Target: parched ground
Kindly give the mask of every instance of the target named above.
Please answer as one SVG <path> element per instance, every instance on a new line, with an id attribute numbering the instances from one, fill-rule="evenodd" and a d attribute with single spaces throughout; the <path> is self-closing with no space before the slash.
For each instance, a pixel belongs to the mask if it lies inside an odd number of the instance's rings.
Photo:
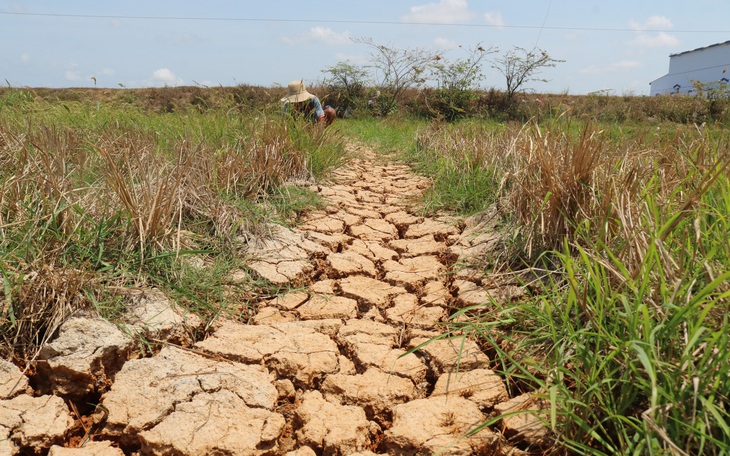
<path id="1" fill-rule="evenodd" d="M 527 393 L 511 398 L 494 362 L 475 340 L 458 334 L 438 339 L 446 328 L 441 324 L 465 307 L 512 299 L 523 291 L 519 286 L 497 282 L 468 267 L 470 261 L 488 255 L 500 239 L 491 218 L 420 217 L 412 206 L 430 182 L 411 173 L 407 167 L 386 162 L 364 147 L 352 146 L 355 159 L 335 174 L 332 184 L 315 187 L 329 205 L 323 210 L 307 213 L 294 231 L 273 226 L 269 237 L 251 240 L 249 267 L 261 276 L 292 291 L 262 303 L 251 325 L 232 321 L 220 321 L 207 338 L 185 348 L 172 342 L 185 338 L 185 328 L 200 328 L 200 320 L 181 313 L 160 294 L 146 289 L 133 296 L 137 319 L 123 329 L 100 320 L 74 318 L 65 323 L 40 355 L 31 383 L 14 365 L 0 363 L 0 454 L 103 455 L 135 454 L 154 455 L 339 455 L 522 454 L 545 446 L 549 432 L 532 414 L 508 415 L 491 426 L 478 429 L 488 419 L 519 410 L 538 409 L 537 399 Z M 133 357 L 137 332 L 151 339 L 172 341 L 152 357 Z"/>

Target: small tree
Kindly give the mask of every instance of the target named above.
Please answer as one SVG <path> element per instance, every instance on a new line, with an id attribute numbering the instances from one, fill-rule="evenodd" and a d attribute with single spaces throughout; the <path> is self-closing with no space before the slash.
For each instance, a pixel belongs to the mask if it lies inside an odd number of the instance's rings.
<path id="1" fill-rule="evenodd" d="M 381 115 L 388 115 L 396 110 L 402 94 L 406 89 L 422 85 L 425 81 L 424 73 L 437 54 L 420 49 L 397 49 L 387 45 L 377 44 L 370 38 L 356 38 L 352 42 L 368 45 L 371 49 L 371 61 L 366 67 L 373 70 L 372 76 L 379 94 L 371 101 Z"/>
<path id="2" fill-rule="evenodd" d="M 437 56 L 431 66 L 433 75 L 437 85 L 432 109 L 447 120 L 452 121 L 464 116 L 472 104 L 478 97 L 475 91 L 479 86 L 484 77 L 481 64 L 483 60 L 488 54 L 496 52 L 494 47 L 484 48 L 480 43 L 474 48 L 468 50 L 468 57 L 452 61 L 448 61 L 441 57 Z"/>
<path id="3" fill-rule="evenodd" d="M 338 108 L 344 114 L 356 109 L 363 105 L 365 100 L 366 88 L 368 81 L 368 72 L 364 69 L 347 61 L 337 63 L 336 65 L 322 71 L 331 75 L 325 78 L 324 83 L 329 89 L 336 93 Z"/>
<path id="4" fill-rule="evenodd" d="M 556 64 L 565 61 L 551 58 L 546 51 L 536 48 L 529 51 L 523 48 L 515 46 L 513 49 L 505 53 L 503 57 L 494 59 L 492 67 L 496 69 L 505 77 L 506 83 L 506 96 L 509 106 L 513 105 L 515 94 L 522 89 L 526 83 L 536 81 L 543 82 L 547 82 L 548 80 L 536 77 L 543 69 L 556 66 Z"/>

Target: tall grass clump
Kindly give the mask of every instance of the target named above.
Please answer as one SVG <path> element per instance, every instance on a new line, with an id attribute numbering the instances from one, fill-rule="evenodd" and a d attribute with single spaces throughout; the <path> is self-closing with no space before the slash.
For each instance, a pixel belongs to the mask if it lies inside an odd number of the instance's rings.
<path id="1" fill-rule="evenodd" d="M 511 218 L 525 263 L 537 265 L 544 272 L 542 283 L 532 284 L 529 296 L 516 302 L 484 304 L 483 320 L 453 324 L 452 330 L 475 333 L 490 346 L 514 393 L 532 392 L 549 404 L 537 414 L 552 431 L 555 446 L 541 451 L 582 454 L 728 454 L 730 450 L 730 339 L 727 314 L 730 309 L 730 245 L 726 239 L 730 228 L 730 147 L 726 130 L 707 128 L 679 129 L 667 135 L 652 131 L 630 136 L 616 135 L 587 126 L 576 128 L 569 123 L 529 127 L 517 134 L 505 170 L 502 204 Z"/>
<path id="2" fill-rule="evenodd" d="M 102 303 L 116 302 L 112 291 L 128 286 L 159 286 L 178 293 L 179 300 L 207 316 L 217 315 L 228 305 L 220 288 L 226 269 L 240 267 L 240 251 L 247 233 L 258 230 L 259 223 L 277 217 L 263 208 L 274 193 L 278 199 L 291 193 L 277 190 L 290 182 L 320 178 L 344 159 L 344 144 L 336 133 L 297 124 L 279 114 L 238 115 L 235 111 L 190 109 L 172 113 L 145 112 L 133 106 L 80 99 L 57 104 L 6 90 L 0 103 L 0 278 L 2 353 L 28 358 L 69 314 L 82 309 L 93 310 Z M 205 262 L 219 265 L 217 276 L 207 274 L 205 284 L 186 276 L 197 273 L 181 260 L 187 255 L 203 256 Z M 118 315 L 124 311 L 113 310 L 108 313 Z"/>
<path id="3" fill-rule="evenodd" d="M 595 172 L 607 158 L 603 150 L 606 145 L 606 138 L 602 131 L 595 131 L 588 122 L 577 130 L 568 124 L 561 128 L 546 130 L 537 124 L 529 124 L 516 136 L 510 152 L 513 158 L 509 171 L 506 192 L 506 202 L 518 228 L 515 234 L 519 244 L 529 258 L 542 250 L 560 248 L 565 236 L 571 239 L 581 220 L 594 220 L 602 201 L 596 188 Z"/>

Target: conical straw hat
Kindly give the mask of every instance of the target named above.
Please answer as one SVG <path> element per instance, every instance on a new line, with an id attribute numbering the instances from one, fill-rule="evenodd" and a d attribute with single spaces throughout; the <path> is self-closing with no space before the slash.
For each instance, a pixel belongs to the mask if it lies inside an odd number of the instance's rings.
<path id="1" fill-rule="evenodd" d="M 314 96 L 307 91 L 303 81 L 293 81 L 288 84 L 287 96 L 281 99 L 281 101 L 286 102 L 293 102 L 295 103 L 304 101 L 309 99 Z"/>

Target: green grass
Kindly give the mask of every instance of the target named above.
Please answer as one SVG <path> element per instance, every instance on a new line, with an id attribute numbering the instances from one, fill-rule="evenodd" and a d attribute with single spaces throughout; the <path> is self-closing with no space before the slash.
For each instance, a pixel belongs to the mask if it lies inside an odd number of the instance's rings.
<path id="1" fill-rule="evenodd" d="M 371 146 L 379 153 L 399 155 L 412 149 L 416 136 L 419 131 L 428 127 L 428 122 L 413 117 L 401 116 L 392 116 L 385 118 L 363 117 L 338 121 L 335 125 L 337 129 L 347 136 L 352 137 Z"/>
<path id="2" fill-rule="evenodd" d="M 497 355 L 503 371 L 512 384 L 539 391 L 550 404 L 548 423 L 564 446 L 582 454 L 667 454 L 676 447 L 692 454 L 726 454 L 730 449 L 729 409 L 730 369 L 727 360 L 730 354 L 727 324 L 730 271 L 710 280 L 700 280 L 702 264 L 694 264 L 695 270 L 686 272 L 687 280 L 669 284 L 658 282 L 656 277 L 666 274 L 659 248 L 650 250 L 638 276 L 623 277 L 630 285 L 621 289 L 614 284 L 616 271 L 629 276 L 626 266 L 615 259 L 603 263 L 581 248 L 577 255 L 567 251 L 559 256 L 566 280 L 553 282 L 547 291 L 528 301 L 501 307 L 490 321 L 474 324 L 469 330 L 490 343 Z M 509 352 L 502 349 L 505 339 L 515 347 Z M 716 239 L 707 244 L 718 246 Z"/>
<path id="3" fill-rule="evenodd" d="M 276 213 L 280 214 L 284 218 L 280 221 L 285 224 L 290 221 L 294 221 L 307 210 L 318 209 L 325 207 L 325 201 L 319 194 L 312 190 L 298 186 L 290 185 L 285 185 L 276 189 L 267 197 L 267 202 L 273 205 L 276 209 Z"/>
<path id="4" fill-rule="evenodd" d="M 502 147 L 504 125 L 467 120 L 458 123 L 446 124 L 439 123 L 421 131 L 414 146 L 401 154 L 402 159 L 413 167 L 415 171 L 431 178 L 433 183 L 424 196 L 423 208 L 428 214 L 443 210 L 447 210 L 466 215 L 483 211 L 497 200 L 500 188 L 500 172 L 491 158 L 492 150 Z"/>

